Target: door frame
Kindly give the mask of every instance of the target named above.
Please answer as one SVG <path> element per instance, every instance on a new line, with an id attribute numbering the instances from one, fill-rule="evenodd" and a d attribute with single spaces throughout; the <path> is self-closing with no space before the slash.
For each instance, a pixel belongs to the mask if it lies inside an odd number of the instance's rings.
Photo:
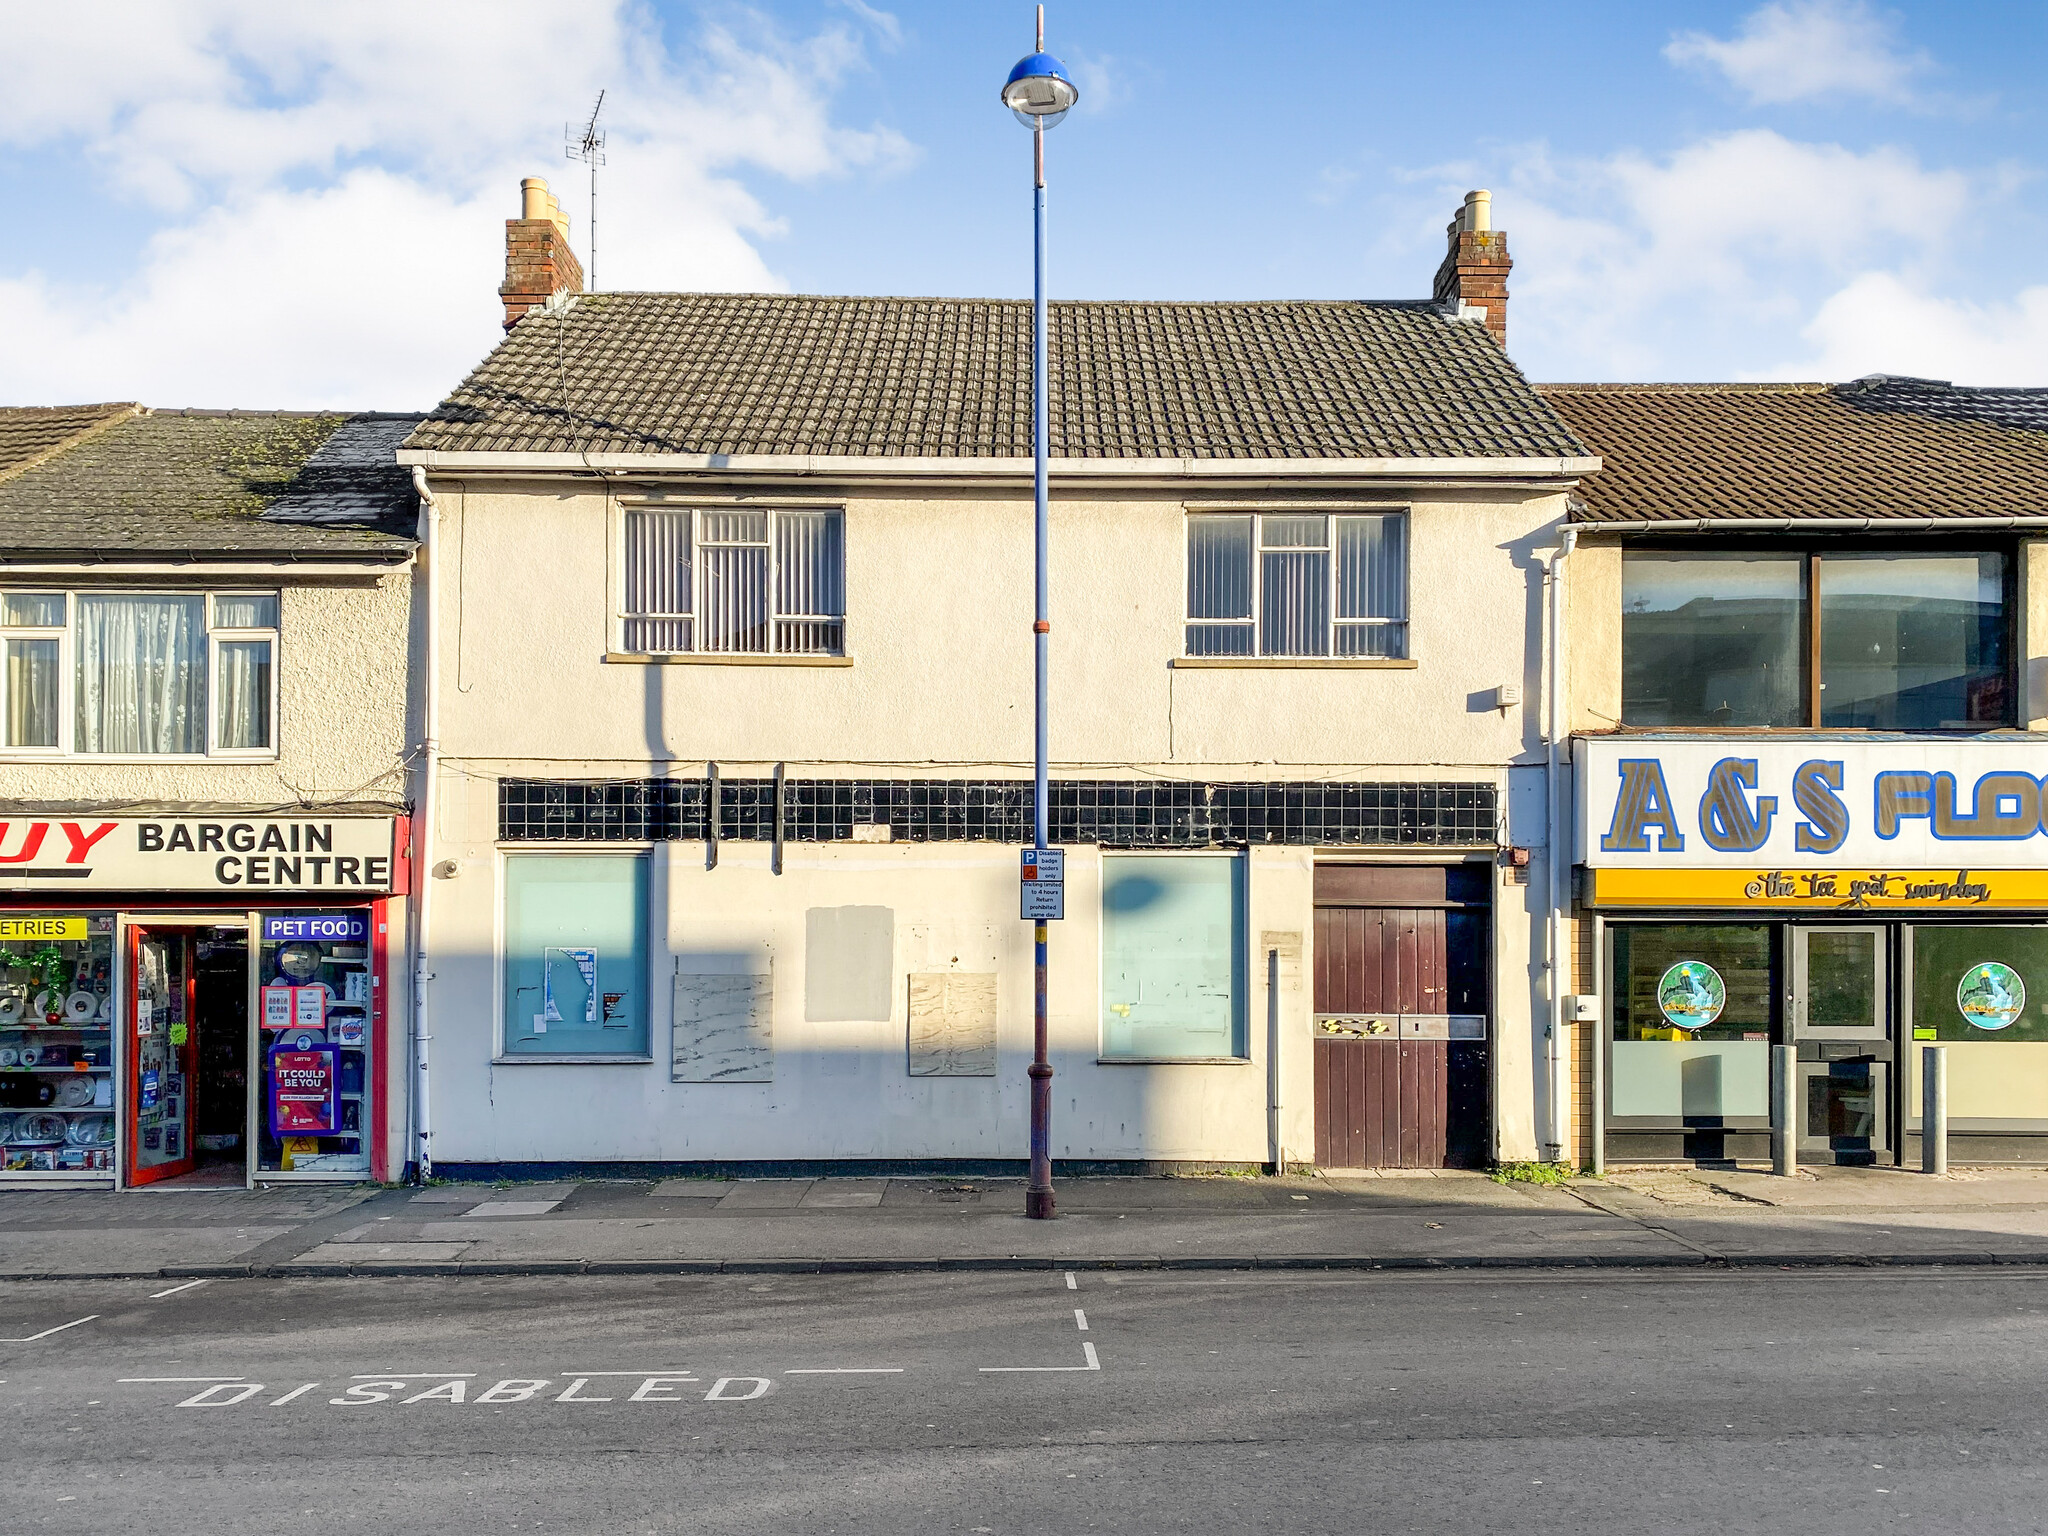
<path id="1" fill-rule="evenodd" d="M 119 912 L 116 919 L 116 948 L 121 958 L 117 1015 L 123 1023 L 115 1049 L 118 1113 L 117 1187 L 137 1188 L 192 1172 L 197 1160 L 196 1141 L 188 1149 L 190 1154 L 174 1172 L 135 1169 L 133 1093 L 139 1093 L 134 1056 L 134 982 L 140 935 L 151 930 L 181 929 L 193 936 L 200 929 L 238 928 L 244 931 L 248 996 L 246 1050 L 254 1051 L 258 1044 L 256 945 L 260 931 L 257 914 L 246 910 L 230 909 L 210 912 Z M 254 1131 L 257 1114 L 256 1075 L 246 1074 L 243 1149 L 244 1186 L 254 1188 Z M 196 968 L 187 968 L 187 1020 L 195 1010 Z M 197 1040 L 187 1039 L 193 1063 L 197 1062 Z M 188 1095 L 196 1088 L 196 1072 L 188 1072 Z"/>
<path id="2" fill-rule="evenodd" d="M 1897 1010 L 1894 982 L 1900 946 L 1895 925 L 1883 922 L 1847 923 L 1786 922 L 1786 995 L 1783 1018 L 1787 1041 L 1793 1048 L 1795 1079 L 1793 1112 L 1796 1119 L 1795 1157 L 1814 1162 L 1879 1163 L 1895 1161 L 1898 1148 L 1891 1098 L 1894 1091 L 1896 1051 L 1894 1042 Z M 1808 1019 L 1811 938 L 1816 932 L 1869 934 L 1875 944 L 1871 1001 L 1874 1020 L 1872 1027 L 1811 1026 Z M 1829 1077 L 1836 1062 L 1869 1064 L 1871 1080 L 1873 1132 L 1869 1138 L 1839 1138 L 1843 1144 L 1831 1137 L 1810 1135 L 1808 1116 L 1809 1083 Z"/>

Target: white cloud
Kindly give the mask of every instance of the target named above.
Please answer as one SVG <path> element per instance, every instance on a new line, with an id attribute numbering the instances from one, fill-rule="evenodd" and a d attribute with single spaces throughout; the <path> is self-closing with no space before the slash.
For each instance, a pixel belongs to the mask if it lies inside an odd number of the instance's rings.
<path id="1" fill-rule="evenodd" d="M 1901 293 L 1933 293 L 1970 234 L 1973 212 L 2008 189 L 2012 175 L 1929 167 L 1897 147 L 1863 151 L 1793 140 L 1765 129 L 1709 137 L 1661 159 L 1630 152 L 1596 160 L 1556 161 L 1540 150 L 1525 152 L 1496 187 L 1495 216 L 1517 255 L 1509 333 L 1517 357 L 1538 376 L 1550 378 L 1669 378 L 1675 362 L 1691 377 L 1752 377 L 1779 369 L 1781 360 L 1819 344 L 1820 356 L 1802 365 L 1804 378 L 1847 355 L 1810 329 L 1833 299 L 1873 272 L 1889 273 Z M 1433 216 L 1457 199 L 1451 179 L 1442 177 L 1427 206 Z M 1909 371 L 1903 362 L 1874 358 L 1856 370 Z M 1941 317 L 1930 312 L 1919 319 L 1929 336 L 1940 330 Z M 1951 308 L 1948 320 L 1961 325 L 1966 311 Z"/>
<path id="2" fill-rule="evenodd" d="M 1863 273 L 1827 299 L 1801 333 L 1814 349 L 1809 357 L 1772 369 L 1773 377 L 1845 379 L 1883 371 L 1972 384 L 2038 386 L 2044 382 L 2044 358 L 2048 358 L 2048 286 L 2029 286 L 2008 303 L 1979 304 L 1944 298 L 1917 289 L 1892 273 Z"/>
<path id="3" fill-rule="evenodd" d="M 1916 105 L 1915 81 L 1934 66 L 1925 52 L 1907 49 L 1899 38 L 1896 19 L 1873 12 L 1862 0 L 1772 0 L 1744 18 L 1735 37 L 1724 39 L 1698 32 L 1676 34 L 1663 52 L 1674 64 L 1718 71 L 1755 104 L 1780 104 L 1832 97 L 1860 97 L 1898 105 Z"/>
<path id="4" fill-rule="evenodd" d="M 585 250 L 585 181 L 563 158 L 562 132 L 605 87 L 608 165 L 601 171 L 599 277 L 606 288 L 780 288 L 760 247 L 782 227 L 743 179 L 756 172 L 798 181 L 904 164 L 914 151 L 888 128 L 844 126 L 833 113 L 840 87 L 866 63 L 854 21 L 793 37 L 746 11 L 705 27 L 674 55 L 633 0 L 567 7 L 531 0 L 278 6 L 265 0 L 190 0 L 177 6 L 76 5 L 23 10 L 0 43 L 0 144 L 78 150 L 105 180 L 79 192 L 153 207 L 163 221 L 132 269 L 98 285 L 38 268 L 33 247 L 22 253 L 25 275 L 0 282 L 18 344 L 0 354 L 0 401 L 135 397 L 159 403 L 392 407 L 428 405 L 452 386 L 496 338 L 503 230 L 522 175 L 547 174 L 571 214 L 575 244 Z M 860 24 L 885 34 L 892 18 L 861 6 Z"/>

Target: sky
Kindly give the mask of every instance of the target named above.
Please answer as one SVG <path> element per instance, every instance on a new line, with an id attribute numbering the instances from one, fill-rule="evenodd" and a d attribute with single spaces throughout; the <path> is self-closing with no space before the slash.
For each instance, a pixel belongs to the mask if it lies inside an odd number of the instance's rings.
<path id="1" fill-rule="evenodd" d="M 605 91 L 606 164 L 598 171 L 595 281 L 601 287 L 1025 297 L 1030 291 L 1030 142 L 996 99 L 1008 67 L 1031 46 L 1031 6 L 1007 0 L 761 0 L 754 5 L 641 0 L 178 1 L 0 0 L 0 183 L 12 253 L 0 280 L 0 404 L 136 399 L 159 406 L 424 409 L 446 394 L 500 337 L 503 233 L 524 175 L 548 176 L 589 259 L 589 180 L 562 140 Z M 2048 60 L 2048 8 L 2033 0 L 1874 5 L 1863 0 L 1402 4 L 1361 0 L 1053 0 L 1047 40 L 1081 85 L 1081 104 L 1048 138 L 1052 295 L 1072 299 L 1424 298 L 1464 191 L 1486 186 L 1513 256 L 1508 350 L 1538 380 L 1847 379 L 1878 371 L 1982 384 L 2048 384 L 2048 124 L 2039 83 Z"/>

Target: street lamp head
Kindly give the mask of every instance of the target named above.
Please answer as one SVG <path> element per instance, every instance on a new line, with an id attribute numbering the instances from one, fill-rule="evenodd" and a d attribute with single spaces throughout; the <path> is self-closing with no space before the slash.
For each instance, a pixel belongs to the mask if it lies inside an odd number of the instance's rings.
<path id="1" fill-rule="evenodd" d="M 1078 100 L 1078 91 L 1062 63 L 1052 55 L 1041 51 L 1020 60 L 1011 72 L 1001 93 L 1002 101 L 1025 127 L 1052 126 L 1057 124 Z"/>

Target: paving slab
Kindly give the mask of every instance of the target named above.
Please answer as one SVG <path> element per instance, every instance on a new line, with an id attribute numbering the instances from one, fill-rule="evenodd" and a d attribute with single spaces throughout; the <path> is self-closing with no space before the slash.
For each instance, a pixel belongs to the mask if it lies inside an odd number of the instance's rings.
<path id="1" fill-rule="evenodd" d="M 800 1198 L 799 1207 L 805 1209 L 841 1209 L 872 1208 L 880 1205 L 888 1182 L 884 1179 L 820 1179 Z"/>
<path id="2" fill-rule="evenodd" d="M 130 1273 L 156 1274 L 162 1266 L 227 1262 L 246 1255 L 293 1230 L 291 1226 L 183 1227 L 125 1227 L 14 1232 L 0 1238 L 0 1276 Z"/>
<path id="3" fill-rule="evenodd" d="M 447 1262 L 461 1257 L 467 1245 L 459 1242 L 329 1243 L 319 1245 L 290 1262 L 297 1264 L 349 1264 L 365 1262 L 395 1263 L 400 1262 Z"/>
<path id="4" fill-rule="evenodd" d="M 543 1199 L 539 1200 L 494 1200 L 483 1203 L 466 1212 L 463 1219 L 524 1217 L 544 1215 L 552 1211 L 561 1203 L 560 1199 Z"/>
<path id="5" fill-rule="evenodd" d="M 674 1178 L 658 1182 L 649 1192 L 652 1197 L 671 1198 L 721 1199 L 732 1192 L 736 1181 L 706 1179 Z"/>
<path id="6" fill-rule="evenodd" d="M 745 1210 L 794 1209 L 817 1181 L 816 1179 L 782 1179 L 738 1180 L 719 1204 L 720 1210 Z"/>

